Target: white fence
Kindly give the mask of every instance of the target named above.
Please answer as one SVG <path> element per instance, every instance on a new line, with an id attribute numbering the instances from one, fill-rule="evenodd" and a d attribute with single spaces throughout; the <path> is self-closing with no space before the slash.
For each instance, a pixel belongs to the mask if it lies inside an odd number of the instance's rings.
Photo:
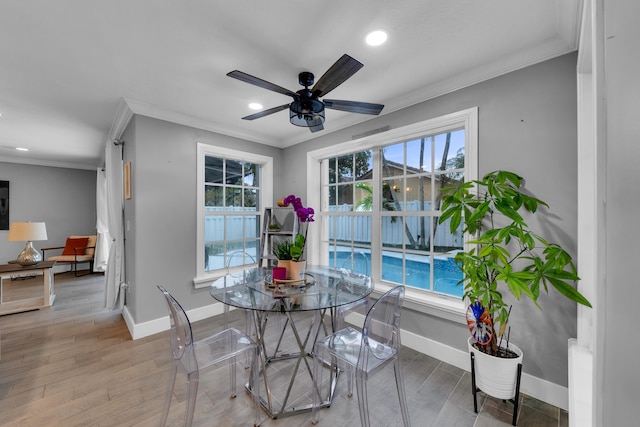
<path id="1" fill-rule="evenodd" d="M 409 233 L 417 243 L 422 233 L 422 227 L 424 222 L 425 243 L 430 234 L 432 225 L 436 227 L 433 245 L 443 247 L 462 247 L 461 227 L 452 235 L 449 229 L 449 220 L 442 224 L 437 224 L 438 217 L 423 215 L 418 217 L 410 216 L 405 216 L 406 230 L 403 224 L 402 217 L 398 216 L 393 222 L 391 217 L 387 217 L 383 220 L 381 232 L 382 242 L 386 245 L 400 245 Z M 350 241 L 352 236 L 355 242 L 367 243 L 371 241 L 371 218 L 367 216 L 332 216 L 330 220 L 330 238 L 339 241 Z M 401 212 L 426 212 L 430 210 L 430 202 L 425 202 L 425 208 L 420 211 L 420 205 L 418 201 L 407 203 L 406 210 L 401 202 Z M 343 205 L 331 208 L 331 212 L 352 212 L 352 205 Z"/>
<path id="2" fill-rule="evenodd" d="M 352 235 L 355 242 L 366 243 L 371 241 L 371 220 L 370 216 L 350 215 L 343 216 L 331 216 L 330 221 L 330 238 L 339 241 L 351 241 Z M 421 235 L 422 223 L 424 222 L 425 235 L 429 236 L 431 226 L 437 225 L 433 245 L 443 247 L 461 247 L 462 238 L 461 228 L 452 235 L 449 230 L 449 221 L 436 225 L 437 217 L 425 216 L 418 217 L 410 216 L 405 217 L 406 228 L 416 242 Z M 226 216 L 226 240 L 239 240 L 245 238 L 260 237 L 261 215 L 249 215 L 247 216 Z M 387 245 L 401 245 L 407 234 L 401 217 L 397 217 L 393 223 L 391 217 L 387 217 L 382 223 L 382 242 Z M 213 215 L 205 217 L 205 241 L 217 241 L 225 239 L 224 228 L 225 224 L 223 216 Z M 406 210 L 401 204 L 402 212 L 419 212 L 419 202 L 407 203 Z M 343 205 L 331 208 L 333 212 L 352 212 L 352 205 Z M 430 203 L 426 202 L 423 212 L 430 211 Z M 218 211 L 222 209 L 209 208 L 208 211 Z"/>
<path id="3" fill-rule="evenodd" d="M 225 234 L 225 225 L 224 216 L 220 215 L 206 215 L 205 220 L 204 233 L 205 241 L 219 241 L 224 239 L 229 240 L 239 240 L 245 238 L 258 238 L 260 235 L 260 229 L 261 225 L 260 221 L 261 215 L 234 216 L 226 215 L 226 237 Z M 223 208 L 216 208 L 208 207 L 207 212 L 221 212 Z M 235 211 L 248 212 L 250 209 L 236 208 Z M 233 211 L 233 209 L 226 208 L 226 212 Z M 255 212 L 255 208 L 254 210 L 250 212 Z"/>

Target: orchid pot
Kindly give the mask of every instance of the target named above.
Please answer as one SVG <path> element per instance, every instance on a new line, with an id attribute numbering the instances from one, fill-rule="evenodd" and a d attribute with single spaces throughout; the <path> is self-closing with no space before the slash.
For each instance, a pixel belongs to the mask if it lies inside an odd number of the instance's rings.
<path id="1" fill-rule="evenodd" d="M 306 268 L 306 260 L 301 260 L 297 261 L 291 260 L 287 271 L 287 278 L 291 280 L 300 280 L 304 279 L 305 272 Z"/>

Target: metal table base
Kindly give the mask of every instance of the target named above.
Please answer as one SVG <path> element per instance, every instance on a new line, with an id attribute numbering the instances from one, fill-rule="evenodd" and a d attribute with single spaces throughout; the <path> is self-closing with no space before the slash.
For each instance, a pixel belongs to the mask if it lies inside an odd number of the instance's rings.
<path id="1" fill-rule="evenodd" d="M 288 406 L 292 390 L 301 367 L 307 371 L 311 380 L 312 393 L 319 393 L 313 377 L 313 371 L 311 363 L 313 356 L 312 349 L 307 349 L 308 345 L 312 346 L 320 332 L 328 333 L 325 322 L 329 310 L 331 323 L 330 331 L 334 330 L 333 324 L 335 317 L 335 309 L 323 309 L 315 313 L 306 333 L 302 336 L 291 312 L 284 312 L 285 322 L 280 331 L 279 339 L 273 354 L 269 355 L 265 343 L 265 335 L 269 317 L 275 313 L 254 311 L 253 315 L 256 332 L 256 336 L 260 351 L 260 361 L 259 378 L 263 380 L 264 386 L 260 390 L 265 394 L 260 396 L 260 402 L 263 408 L 270 418 L 274 419 L 311 411 L 313 404 L 311 403 L 299 406 Z M 274 363 L 295 360 L 295 367 L 290 373 L 289 383 L 285 394 L 281 401 L 281 405 L 276 405 L 267 368 Z M 298 351 L 289 353 L 281 353 L 280 348 L 288 326 L 294 336 Z M 339 372 L 327 365 L 331 371 L 329 392 L 320 407 L 329 407 L 333 400 Z M 247 383 L 246 388 L 251 392 L 251 384 Z M 312 401 L 313 396 L 309 396 Z"/>

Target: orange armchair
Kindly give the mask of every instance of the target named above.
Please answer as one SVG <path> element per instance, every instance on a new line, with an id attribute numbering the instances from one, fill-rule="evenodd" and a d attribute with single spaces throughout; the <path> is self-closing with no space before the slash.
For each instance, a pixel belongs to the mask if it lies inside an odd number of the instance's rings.
<path id="1" fill-rule="evenodd" d="M 65 246 L 41 248 L 43 259 L 50 261 L 54 261 L 64 263 L 69 263 L 73 265 L 73 270 L 76 277 L 82 276 L 86 274 L 78 274 L 78 269 L 77 265 L 80 263 L 89 263 L 89 275 L 93 270 L 95 250 L 97 239 L 97 235 L 90 235 L 88 236 L 71 236 L 67 238 Z M 61 255 L 45 257 L 45 251 L 59 250 L 62 249 Z"/>

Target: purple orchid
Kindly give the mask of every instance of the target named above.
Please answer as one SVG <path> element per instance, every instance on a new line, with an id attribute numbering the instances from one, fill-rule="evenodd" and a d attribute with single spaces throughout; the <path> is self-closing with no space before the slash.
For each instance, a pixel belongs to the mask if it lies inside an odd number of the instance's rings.
<path id="1" fill-rule="evenodd" d="M 293 195 L 288 195 L 284 200 L 284 204 L 287 206 L 291 204 L 293 207 L 300 222 L 314 222 L 313 216 L 315 213 L 314 209 L 310 207 L 305 208 L 302 204 L 301 199 Z"/>

